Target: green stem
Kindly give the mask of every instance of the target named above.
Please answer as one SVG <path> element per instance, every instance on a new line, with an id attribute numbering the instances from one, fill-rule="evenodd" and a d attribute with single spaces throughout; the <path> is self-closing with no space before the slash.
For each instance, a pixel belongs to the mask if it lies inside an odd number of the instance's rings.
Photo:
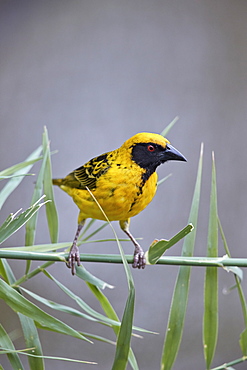
<path id="1" fill-rule="evenodd" d="M 240 358 L 227 363 L 225 363 L 217 367 L 210 369 L 213 370 L 221 370 L 231 368 L 229 367 L 243 362 L 247 360 L 247 357 L 245 356 L 244 356 Z"/>
<path id="2" fill-rule="evenodd" d="M 35 269 L 29 273 L 23 276 L 14 283 L 17 286 L 28 280 L 34 276 L 38 274 L 47 268 L 55 262 L 53 261 L 49 262 L 47 262 Z"/>
<path id="3" fill-rule="evenodd" d="M 192 257 L 170 256 L 161 257 L 156 264 L 173 265 L 202 266 L 214 266 L 219 267 L 230 266 L 247 267 L 247 258 L 243 258 L 209 257 Z M 0 258 L 15 259 L 28 260 L 32 260 L 49 261 L 54 262 L 56 261 L 65 262 L 68 256 L 68 253 L 57 253 L 51 252 L 47 253 L 37 252 L 13 251 L 5 250 L 0 248 Z M 104 255 L 102 254 L 80 254 L 80 258 L 82 262 L 92 262 L 115 263 L 122 263 L 121 255 L 111 254 Z M 133 255 L 126 255 L 127 262 L 132 264 L 133 260 Z"/>

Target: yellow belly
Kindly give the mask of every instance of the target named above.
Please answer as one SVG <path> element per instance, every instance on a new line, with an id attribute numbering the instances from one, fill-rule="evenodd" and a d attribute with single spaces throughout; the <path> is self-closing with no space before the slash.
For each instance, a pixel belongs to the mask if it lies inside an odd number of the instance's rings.
<path id="1" fill-rule="evenodd" d="M 104 211 L 110 221 L 122 220 L 126 220 L 136 215 L 144 209 L 152 200 L 156 192 L 157 174 L 153 173 L 146 182 L 143 187 L 138 186 L 137 179 L 131 178 L 127 182 L 123 182 L 120 178 L 112 178 L 112 176 L 104 176 L 104 178 L 99 178 L 96 189 L 92 190 L 92 193 Z M 90 218 L 105 220 L 105 217 L 101 210 L 88 191 L 80 189 L 72 188 L 62 185 L 61 188 L 71 196 L 80 210 L 78 222 L 81 222 L 83 219 Z"/>

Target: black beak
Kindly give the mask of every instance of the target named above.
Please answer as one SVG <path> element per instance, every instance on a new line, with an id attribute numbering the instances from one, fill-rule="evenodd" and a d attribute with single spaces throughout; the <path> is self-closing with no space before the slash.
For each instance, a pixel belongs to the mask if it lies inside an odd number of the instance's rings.
<path id="1" fill-rule="evenodd" d="M 186 161 L 187 161 L 185 157 L 175 148 L 170 144 L 168 144 L 167 143 L 166 148 L 162 155 L 162 162 L 165 162 L 169 160 Z"/>

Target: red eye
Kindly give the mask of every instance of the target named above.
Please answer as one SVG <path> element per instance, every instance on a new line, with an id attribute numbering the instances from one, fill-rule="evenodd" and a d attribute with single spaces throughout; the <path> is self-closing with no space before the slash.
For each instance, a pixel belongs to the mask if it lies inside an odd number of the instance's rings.
<path id="1" fill-rule="evenodd" d="M 149 152 L 154 152 L 155 151 L 155 147 L 152 145 L 148 145 L 148 147 L 147 148 Z"/>

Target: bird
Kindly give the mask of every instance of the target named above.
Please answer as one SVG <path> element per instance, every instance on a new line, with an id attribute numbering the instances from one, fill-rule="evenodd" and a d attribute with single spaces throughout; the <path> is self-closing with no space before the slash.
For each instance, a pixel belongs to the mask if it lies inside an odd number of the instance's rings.
<path id="1" fill-rule="evenodd" d="M 145 267 L 146 263 L 144 251 L 131 233 L 129 227 L 130 223 L 130 219 L 140 213 L 152 200 L 156 192 L 158 176 L 156 170 L 158 166 L 170 160 L 187 161 L 185 157 L 176 149 L 172 146 L 168 140 L 159 134 L 147 132 L 140 132 L 131 137 L 118 148 L 93 158 L 83 165 L 70 173 L 65 178 L 55 179 L 52 180 L 53 184 L 58 186 L 71 197 L 79 209 L 78 224 L 76 233 L 68 256 L 67 267 L 71 268 L 72 275 L 76 274 L 76 265 L 80 266 L 80 258 L 79 249 L 77 245 L 78 238 L 87 218 L 91 218 L 101 220 L 106 220 L 106 216 L 109 221 L 119 221 L 120 228 L 125 232 L 134 245 L 133 267 L 141 269 Z"/>

